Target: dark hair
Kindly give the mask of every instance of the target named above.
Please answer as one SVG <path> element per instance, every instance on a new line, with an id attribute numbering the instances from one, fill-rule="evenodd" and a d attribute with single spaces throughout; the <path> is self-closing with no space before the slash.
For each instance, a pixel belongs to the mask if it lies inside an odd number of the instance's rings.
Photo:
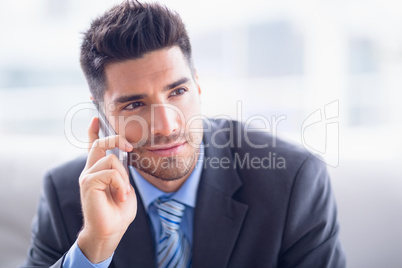
<path id="1" fill-rule="evenodd" d="M 107 85 L 105 73 L 105 68 L 107 64 L 133 59 L 141 58 L 144 54 L 161 49 L 171 47 L 177 45 L 181 50 L 187 60 L 192 73 L 193 69 L 191 51 L 191 47 L 188 35 L 183 22 L 178 14 L 170 10 L 165 6 L 155 3 L 150 4 L 146 3 L 140 3 L 137 1 L 127 0 L 119 5 L 115 6 L 93 21 L 89 29 L 85 32 L 81 48 L 80 62 L 88 83 L 92 96 L 98 101 L 102 101 Z"/>

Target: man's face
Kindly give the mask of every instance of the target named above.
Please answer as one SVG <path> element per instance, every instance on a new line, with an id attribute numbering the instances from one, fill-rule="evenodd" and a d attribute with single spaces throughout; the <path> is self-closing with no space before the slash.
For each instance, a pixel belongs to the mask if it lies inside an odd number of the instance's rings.
<path id="1" fill-rule="evenodd" d="M 126 138 L 135 148 L 131 155 L 129 164 L 154 177 L 167 181 L 179 179 L 187 176 L 193 168 L 197 159 L 198 147 L 202 139 L 202 124 L 201 120 L 190 121 L 200 114 L 200 90 L 198 83 L 194 80 L 187 62 L 178 46 L 160 50 L 145 54 L 141 59 L 129 60 L 119 63 L 113 63 L 106 66 L 107 89 L 104 95 L 104 102 L 106 109 L 106 114 L 117 133 L 123 134 Z"/>

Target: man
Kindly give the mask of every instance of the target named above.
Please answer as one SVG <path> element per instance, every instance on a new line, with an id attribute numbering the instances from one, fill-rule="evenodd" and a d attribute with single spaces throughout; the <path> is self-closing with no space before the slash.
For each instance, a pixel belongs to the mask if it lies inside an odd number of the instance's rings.
<path id="1" fill-rule="evenodd" d="M 44 189 L 32 230 L 32 242 L 25 266 L 60 267 L 290 267 L 345 267 L 345 261 L 339 242 L 335 203 L 324 164 L 306 151 L 263 133 L 248 131 L 241 123 L 225 120 L 208 120 L 200 115 L 200 88 L 197 75 L 193 66 L 189 39 L 180 17 L 163 6 L 127 1 L 110 10 L 94 21 L 84 37 L 81 49 L 81 63 L 94 100 L 104 112 L 118 135 L 99 139 L 99 119 L 93 118 L 88 131 L 91 146 L 87 158 L 80 158 L 48 172 L 44 182 Z M 116 147 L 129 153 L 129 173 L 115 155 L 106 155 L 106 151 Z"/>

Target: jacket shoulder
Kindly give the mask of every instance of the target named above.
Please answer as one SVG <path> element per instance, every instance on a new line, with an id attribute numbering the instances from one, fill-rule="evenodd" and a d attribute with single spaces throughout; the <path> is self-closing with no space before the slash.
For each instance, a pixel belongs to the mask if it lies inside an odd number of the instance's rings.
<path id="1" fill-rule="evenodd" d="M 86 156 L 81 156 L 74 159 L 49 169 L 45 175 L 44 183 L 46 188 L 50 182 L 56 189 L 64 190 L 69 189 L 74 185 L 78 185 L 78 179 L 81 173 L 85 166 L 86 162 Z"/>
<path id="2" fill-rule="evenodd" d="M 74 242 L 78 233 L 82 226 L 82 221 L 80 200 L 79 185 L 78 180 L 86 162 L 86 157 L 80 157 L 73 160 L 52 168 L 45 174 L 41 196 L 38 205 L 37 212 L 32 224 L 32 237 L 31 244 L 25 266 L 33 266 L 48 267 L 62 257 L 69 249 Z"/>
<path id="3" fill-rule="evenodd" d="M 76 158 L 61 164 L 50 169 L 47 173 L 53 177 L 58 178 L 63 178 L 70 177 L 74 175 L 80 175 L 86 163 L 87 155 L 83 155 Z"/>
<path id="4" fill-rule="evenodd" d="M 286 171 L 287 175 L 294 173 L 301 167 L 306 160 L 314 155 L 300 145 L 291 142 L 272 134 L 267 131 L 256 130 L 240 122 L 231 120 L 211 120 L 211 124 L 209 140 L 213 146 L 220 146 L 227 145 L 239 170 L 247 170 L 256 172 L 260 171 L 272 173 L 278 173 L 274 171 Z"/>
<path id="5" fill-rule="evenodd" d="M 80 213 L 80 200 L 79 179 L 80 175 L 86 164 L 86 156 L 81 156 L 77 158 L 50 169 L 45 175 L 43 183 L 43 195 L 49 202 L 58 204 L 58 208 L 54 209 L 60 209 L 64 215 L 64 220 L 69 221 L 75 221 L 76 215 Z"/>

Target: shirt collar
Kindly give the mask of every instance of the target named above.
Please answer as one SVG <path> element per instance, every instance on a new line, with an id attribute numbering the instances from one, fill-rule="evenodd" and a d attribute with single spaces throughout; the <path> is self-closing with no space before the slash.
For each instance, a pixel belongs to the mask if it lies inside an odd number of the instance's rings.
<path id="1" fill-rule="evenodd" d="M 141 176 L 138 172 L 133 166 L 129 166 L 130 171 L 133 178 L 138 191 L 139 192 L 143 202 L 146 210 L 148 211 L 149 205 L 153 203 L 156 199 L 162 196 L 167 196 L 186 205 L 190 207 L 195 208 L 196 200 L 196 196 L 201 175 L 202 171 L 204 156 L 204 147 L 201 143 L 199 156 L 195 167 L 190 175 L 181 187 L 176 192 L 172 193 L 167 193 L 160 190 L 154 186 Z"/>

